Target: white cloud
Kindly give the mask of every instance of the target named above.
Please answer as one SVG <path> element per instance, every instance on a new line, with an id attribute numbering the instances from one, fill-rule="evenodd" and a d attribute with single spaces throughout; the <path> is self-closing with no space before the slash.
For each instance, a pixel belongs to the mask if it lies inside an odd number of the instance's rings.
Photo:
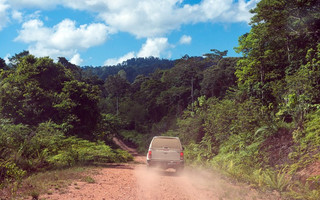
<path id="1" fill-rule="evenodd" d="M 4 57 L 4 59 L 7 65 L 8 64 L 10 63 L 9 59 L 11 56 L 12 55 L 8 54 Z"/>
<path id="2" fill-rule="evenodd" d="M 19 34 L 19 36 L 14 40 L 19 41 L 21 41 L 26 43 L 39 42 L 43 42 L 47 43 L 50 37 L 51 34 L 52 36 L 52 31 L 50 28 L 44 27 L 44 25 L 42 21 L 37 19 L 33 19 L 26 22 L 22 25 L 22 29 Z"/>
<path id="3" fill-rule="evenodd" d="M 22 22 L 23 18 L 22 13 L 16 10 L 13 10 L 11 14 L 13 19 L 19 21 L 17 22 Z"/>
<path id="4" fill-rule="evenodd" d="M 70 63 L 77 65 L 81 65 L 81 64 L 83 61 L 83 59 L 81 58 L 79 53 L 76 54 L 71 58 Z"/>
<path id="5" fill-rule="evenodd" d="M 125 55 L 119 58 L 113 58 L 109 59 L 104 62 L 104 66 L 109 66 L 116 65 L 131 58 L 136 57 L 134 52 L 130 52 Z"/>
<path id="6" fill-rule="evenodd" d="M 98 18 L 102 20 L 110 27 L 117 31 L 127 32 L 132 34 L 139 38 L 161 37 L 171 32 L 180 28 L 184 24 L 190 24 L 202 22 L 248 22 L 252 15 L 248 12 L 261 0 L 240 0 L 236 1 L 232 0 L 203 0 L 196 4 L 191 5 L 187 4 L 183 4 L 182 0 L 101 0 L 58 0 L 54 1 L 32 0 L 10 0 L 10 5 L 14 8 L 23 8 L 27 7 L 47 9 L 52 9 L 59 5 L 76 10 L 89 11 L 96 14 Z"/>
<path id="7" fill-rule="evenodd" d="M 201 11 L 198 13 L 199 17 L 199 21 L 213 21 L 217 20 L 223 14 L 232 8 L 233 0 L 204 0 L 200 5 L 198 10 Z"/>
<path id="8" fill-rule="evenodd" d="M 134 57 L 148 57 L 152 56 L 155 57 L 159 57 L 163 56 L 169 58 L 171 57 L 171 53 L 167 50 L 173 47 L 168 41 L 168 38 L 160 37 L 162 38 L 148 38 L 146 42 L 142 46 L 139 52 L 138 53 L 134 52 L 130 52 L 123 56 L 119 58 L 112 58 L 105 61 L 104 65 L 106 66 L 115 65 Z"/>
<path id="9" fill-rule="evenodd" d="M 0 31 L 9 21 L 9 12 L 11 18 L 18 21 L 25 20 L 19 33 L 15 40 L 29 44 L 29 52 L 37 56 L 50 56 L 54 58 L 61 56 L 70 58 L 74 58 L 75 62 L 81 61 L 80 57 L 75 57 L 79 52 L 104 43 L 107 39 L 108 35 L 118 32 L 126 32 L 131 34 L 138 38 L 147 38 L 146 42 L 138 52 L 131 52 L 119 58 L 108 59 L 105 63 L 120 63 L 131 56 L 144 57 L 154 56 L 171 58 L 169 49 L 173 47 L 164 36 L 186 24 L 191 24 L 213 22 L 226 22 L 230 23 L 243 22 L 248 22 L 252 15 L 248 12 L 261 0 L 202 0 L 198 3 L 192 5 L 183 3 L 183 0 L 77 0 L 0 0 Z M 96 23 L 80 25 L 76 25 L 76 22 L 69 19 L 65 19 L 58 24 L 52 27 L 48 27 L 40 20 L 41 9 L 54 9 L 59 6 L 76 10 L 88 11 L 96 16 L 96 20 L 101 20 L 105 23 Z M 179 39 L 180 44 L 191 44 L 192 38 L 186 35 Z M 32 14 L 22 16 L 21 9 L 30 8 L 37 11 Z"/>
<path id="10" fill-rule="evenodd" d="M 53 27 L 53 32 L 50 38 L 50 43 L 55 47 L 59 49 L 69 49 L 75 46 L 78 48 L 86 49 L 96 45 L 103 44 L 107 38 L 108 28 L 106 25 L 100 23 L 87 25 L 87 24 L 81 26 L 77 28 L 75 22 L 68 19 L 65 19 L 57 25 Z"/>
<path id="11" fill-rule="evenodd" d="M 138 54 L 136 55 L 139 57 L 149 57 L 151 56 L 155 57 L 159 57 L 164 54 L 165 54 L 166 50 L 172 46 L 168 43 L 168 39 L 163 37 L 160 38 L 148 38 L 146 42 L 142 47 Z M 166 57 L 170 57 L 168 52 Z"/>
<path id="12" fill-rule="evenodd" d="M 179 28 L 181 23 L 179 16 L 176 9 L 175 9 L 177 1 L 175 0 L 164 0 L 160 1 L 156 0 L 141 0 L 136 2 L 122 5 L 122 7 L 111 5 L 109 3 L 109 10 L 105 12 L 106 11 L 99 12 L 99 17 L 105 21 L 106 23 L 120 31 L 124 32 L 128 32 L 134 35 L 139 38 L 148 37 L 154 37 L 161 36 L 171 31 Z"/>
<path id="13" fill-rule="evenodd" d="M 40 19 L 41 15 L 41 11 L 39 10 L 36 11 L 32 13 L 27 15 L 26 17 L 26 21 L 34 19 Z"/>
<path id="14" fill-rule="evenodd" d="M 233 0 L 202 0 L 199 4 L 191 5 L 182 5 L 180 0 L 140 0 L 138 1 L 122 0 L 118 3 L 118 1 L 110 0 L 108 1 L 96 0 L 95 3 L 90 5 L 87 3 L 87 9 L 94 10 L 95 6 L 103 4 L 103 9 L 98 10 L 98 15 L 105 23 L 119 31 L 128 32 L 134 35 L 138 38 L 159 37 L 169 33 L 174 30 L 179 29 L 181 25 L 203 22 L 248 22 L 251 16 L 249 10 L 260 0 L 251 0 L 247 2 L 244 0 L 240 0 L 236 2 Z M 77 1 L 78 7 L 79 9 L 83 9 L 84 5 L 79 5 L 81 1 Z M 86 2 L 81 2 L 85 4 Z"/>
<path id="15" fill-rule="evenodd" d="M 234 9 L 235 17 L 238 21 L 245 21 L 249 22 L 249 21 L 252 16 L 253 15 L 249 12 L 248 11 L 254 8 L 256 5 L 260 0 L 252 0 L 248 2 L 247 2 L 244 0 L 239 0 L 238 5 L 237 3 Z"/>
<path id="16" fill-rule="evenodd" d="M 4 28 L 9 20 L 8 15 L 7 17 L 7 12 L 10 6 L 6 3 L 6 0 L 0 0 L 0 31 Z"/>
<path id="17" fill-rule="evenodd" d="M 190 44 L 192 40 L 192 37 L 191 36 L 183 35 L 180 39 L 179 43 L 182 44 Z"/>
<path id="18" fill-rule="evenodd" d="M 105 24 L 97 23 L 88 25 L 86 24 L 76 27 L 76 22 L 66 19 L 61 22 L 53 27 L 46 27 L 42 21 L 38 19 L 34 19 L 26 22 L 22 25 L 22 30 L 20 30 L 18 37 L 16 37 L 15 41 L 19 41 L 30 44 L 29 45 L 30 54 L 31 53 L 37 56 L 50 56 L 54 58 L 61 56 L 69 57 L 73 56 L 80 50 L 85 50 L 91 47 L 103 44 L 106 40 L 109 33 L 108 28 Z"/>
<path id="19" fill-rule="evenodd" d="M 14 7 L 19 9 L 24 8 L 35 8 L 48 9 L 52 9 L 56 7 L 58 5 L 63 3 L 63 0 L 10 0 L 10 4 Z"/>

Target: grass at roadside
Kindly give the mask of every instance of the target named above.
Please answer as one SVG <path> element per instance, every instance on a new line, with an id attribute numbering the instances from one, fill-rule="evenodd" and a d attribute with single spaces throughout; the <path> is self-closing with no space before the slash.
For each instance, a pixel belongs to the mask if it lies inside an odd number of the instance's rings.
<path id="1" fill-rule="evenodd" d="M 69 186 L 74 182 L 78 181 L 92 183 L 96 181 L 92 178 L 93 172 L 94 174 L 93 168 L 96 166 L 77 166 L 69 168 L 56 170 L 48 171 L 35 174 L 28 177 L 21 182 L 17 188 L 17 183 L 13 183 L 9 185 L 4 189 L 0 190 L 0 194 L 1 198 L 0 199 L 23 199 L 26 197 L 32 197 L 33 199 L 37 199 L 43 194 L 51 194 L 55 191 L 59 191 L 61 193 L 65 192 L 68 186 Z"/>

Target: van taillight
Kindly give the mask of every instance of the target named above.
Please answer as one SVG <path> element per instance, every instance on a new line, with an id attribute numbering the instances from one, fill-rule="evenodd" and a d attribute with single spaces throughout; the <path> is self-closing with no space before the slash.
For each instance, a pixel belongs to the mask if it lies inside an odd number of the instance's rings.
<path id="1" fill-rule="evenodd" d="M 184 158 L 184 153 L 182 152 L 180 152 L 180 160 L 183 160 Z"/>
<path id="2" fill-rule="evenodd" d="M 148 152 L 148 158 L 151 159 L 152 157 L 152 151 L 150 149 Z"/>

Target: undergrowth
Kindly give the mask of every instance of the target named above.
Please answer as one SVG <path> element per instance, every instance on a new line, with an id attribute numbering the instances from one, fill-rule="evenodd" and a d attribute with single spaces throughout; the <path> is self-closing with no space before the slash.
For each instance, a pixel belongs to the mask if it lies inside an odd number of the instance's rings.
<path id="1" fill-rule="evenodd" d="M 135 146 L 133 147 L 136 147 L 138 152 L 140 153 L 144 153 L 147 151 L 148 147 L 149 144 L 152 138 L 152 136 L 144 134 L 142 134 L 136 131 L 132 130 L 131 131 L 127 130 L 122 130 L 120 133 L 120 135 L 125 142 L 131 144 Z"/>
<path id="2" fill-rule="evenodd" d="M 215 101 L 204 101 L 202 105 L 194 108 L 195 112 L 186 111 L 180 121 L 181 127 L 174 131 L 181 138 L 187 138 L 186 128 L 195 127 L 199 127 L 194 130 L 204 130 L 204 133 L 198 132 L 198 136 L 202 133 L 202 139 L 198 142 L 195 140 L 185 142 L 185 159 L 188 164 L 211 167 L 219 170 L 235 179 L 249 183 L 254 187 L 264 190 L 276 190 L 285 198 L 301 200 L 309 200 L 320 199 L 320 179 L 319 175 L 314 176 L 306 170 L 312 164 L 320 161 L 320 111 L 316 110 L 309 113 L 305 116 L 305 120 L 301 126 L 297 126 L 291 122 L 287 123 L 281 119 L 261 118 L 261 113 L 265 112 L 266 107 L 259 110 L 259 105 L 254 101 L 250 101 L 242 103 L 237 103 L 227 100 Z M 192 119 L 198 117 L 202 117 L 202 123 L 194 119 Z M 305 171 L 303 175 L 300 172 L 304 169 Z"/>
<path id="3" fill-rule="evenodd" d="M 108 163 L 121 162 L 125 162 L 133 160 L 133 156 L 127 152 L 119 149 L 115 150 L 113 149 L 102 141 L 89 141 L 73 136 L 66 137 L 56 124 L 49 122 L 40 124 L 35 128 L 29 128 L 28 126 L 20 124 L 16 125 L 9 123 L 0 124 L 0 189 L 6 187 L 11 187 L 11 193 L 14 194 L 18 189 L 21 184 L 22 179 L 35 173 L 36 173 L 48 170 L 66 168 L 74 166 L 98 162 Z"/>
<path id="4" fill-rule="evenodd" d="M 76 166 L 71 168 L 51 170 L 30 175 L 23 180 L 22 181 L 19 188 L 15 192 L 10 194 L 7 198 L 12 197 L 10 198 L 14 199 L 18 197 L 25 197 L 30 196 L 34 198 L 39 197 L 44 194 L 51 194 L 54 190 L 62 192 L 66 190 L 66 189 L 72 182 L 77 181 L 81 181 L 91 183 L 95 181 L 90 175 L 91 167 L 86 167 Z M 10 183 L 7 187 L 7 190 L 14 186 Z"/>

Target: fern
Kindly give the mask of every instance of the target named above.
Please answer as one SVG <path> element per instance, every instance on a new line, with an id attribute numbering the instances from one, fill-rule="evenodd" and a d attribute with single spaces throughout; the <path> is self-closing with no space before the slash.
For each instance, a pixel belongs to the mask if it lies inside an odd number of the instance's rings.
<path id="1" fill-rule="evenodd" d="M 285 173 L 284 169 L 277 171 L 279 172 L 272 170 L 268 169 L 262 172 L 263 176 L 263 181 L 265 185 L 272 189 L 275 189 L 281 192 L 286 191 L 289 185 L 291 178 L 290 179 L 288 175 L 287 177 L 287 173 Z"/>

